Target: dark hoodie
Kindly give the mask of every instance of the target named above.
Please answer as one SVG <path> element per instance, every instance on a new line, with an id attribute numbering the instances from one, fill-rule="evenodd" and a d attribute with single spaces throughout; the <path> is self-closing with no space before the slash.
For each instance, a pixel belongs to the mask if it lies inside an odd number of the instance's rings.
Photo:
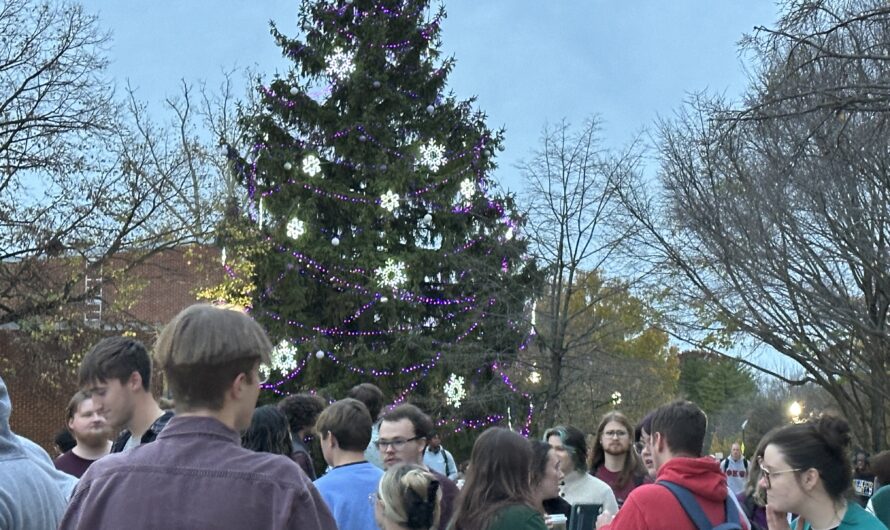
<path id="1" fill-rule="evenodd" d="M 62 485 L 56 482 L 57 476 L 49 470 L 62 475 L 53 468 L 48 455 L 44 451 L 28 440 L 20 437 L 11 431 L 9 424 L 11 404 L 5 382 L 0 377 L 0 529 L 9 530 L 55 530 L 65 509 L 66 498 L 62 491 Z M 72 483 L 76 480 L 70 477 Z"/>
<path id="2" fill-rule="evenodd" d="M 602 527 L 613 530 L 633 529 L 696 530 L 695 526 L 674 496 L 666 487 L 655 484 L 641 485 L 632 491 L 610 525 Z M 714 526 L 725 522 L 725 502 L 728 490 L 725 477 L 717 461 L 711 457 L 693 458 L 676 457 L 671 459 L 658 470 L 657 480 L 666 480 L 681 485 L 692 492 L 705 514 Z M 742 515 L 740 522 L 742 528 L 749 528 Z"/>

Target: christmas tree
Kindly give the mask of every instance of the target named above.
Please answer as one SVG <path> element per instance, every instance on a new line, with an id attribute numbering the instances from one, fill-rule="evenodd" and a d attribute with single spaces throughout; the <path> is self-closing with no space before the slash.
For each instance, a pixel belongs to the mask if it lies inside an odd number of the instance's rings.
<path id="1" fill-rule="evenodd" d="M 367 381 L 379 385 L 394 403 L 409 399 L 457 430 L 500 420 L 510 409 L 518 426 L 525 424 L 529 404 L 518 397 L 505 373 L 529 335 L 530 303 L 540 276 L 527 252 L 513 198 L 500 192 L 489 176 L 504 133 L 490 130 L 472 101 L 444 93 L 453 58 L 440 58 L 439 37 L 444 8 L 432 13 L 426 0 L 303 1 L 300 13 L 300 38 L 289 38 L 272 25 L 272 34 L 294 68 L 260 87 L 261 109 L 241 118 L 250 152 L 231 154 L 250 196 L 249 218 L 259 239 L 245 246 L 255 288 L 250 305 L 254 317 L 264 324 L 277 344 L 267 389 L 277 394 L 311 389 L 338 399 L 354 384 Z"/>

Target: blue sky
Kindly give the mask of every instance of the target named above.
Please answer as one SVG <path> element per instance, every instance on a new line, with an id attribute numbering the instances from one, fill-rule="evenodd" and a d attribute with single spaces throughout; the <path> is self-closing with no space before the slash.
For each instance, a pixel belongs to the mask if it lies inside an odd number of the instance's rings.
<path id="1" fill-rule="evenodd" d="M 778 12 L 774 2 L 761 0 L 453 0 L 446 3 L 448 14 L 442 33 L 444 53 L 456 56 L 457 65 L 449 79 L 449 87 L 461 98 L 478 95 L 478 106 L 489 114 L 489 126 L 507 128 L 505 151 L 497 154 L 500 167 L 495 175 L 508 190 L 519 191 L 522 182 L 515 165 L 536 147 L 543 124 L 566 118 L 575 124 L 594 114 L 601 116 L 603 145 L 619 149 L 660 116 L 670 116 L 691 92 L 707 90 L 738 97 L 749 81 L 736 43 L 757 25 L 771 26 Z M 250 66 L 265 76 L 289 68 L 268 32 L 268 20 L 274 20 L 285 34 L 296 35 L 298 4 L 297 0 L 157 0 L 132 7 L 132 3 L 118 0 L 82 0 L 87 9 L 100 15 L 100 25 L 112 31 L 110 74 L 121 87 L 128 79 L 140 98 L 156 109 L 166 96 L 177 94 L 180 80 L 217 86 L 224 71 Z M 759 355 L 765 366 L 785 370 L 791 366 L 773 353 Z"/>
<path id="2" fill-rule="evenodd" d="M 515 165 L 535 148 L 543 124 L 566 118 L 576 124 L 594 113 L 603 118 L 603 142 L 606 147 L 622 147 L 658 116 L 669 116 L 690 92 L 708 89 L 734 97 L 741 93 L 747 81 L 737 46 L 738 39 L 757 25 L 771 25 L 776 15 L 776 5 L 766 0 L 455 0 L 445 3 L 448 14 L 442 35 L 444 51 L 458 59 L 449 84 L 459 97 L 478 96 L 478 106 L 488 113 L 490 126 L 507 128 L 505 151 L 499 154 L 497 177 L 507 188 L 516 191 L 522 186 Z M 160 0 L 140 3 L 139 8 L 118 0 L 83 0 L 86 9 L 99 14 L 101 25 L 113 32 L 110 74 L 120 86 L 129 79 L 139 98 L 155 106 L 178 89 L 179 79 L 216 86 L 224 71 L 249 66 L 266 75 L 288 67 L 268 33 L 268 20 L 275 20 L 285 33 L 295 35 L 299 2 L 292 0 Z"/>

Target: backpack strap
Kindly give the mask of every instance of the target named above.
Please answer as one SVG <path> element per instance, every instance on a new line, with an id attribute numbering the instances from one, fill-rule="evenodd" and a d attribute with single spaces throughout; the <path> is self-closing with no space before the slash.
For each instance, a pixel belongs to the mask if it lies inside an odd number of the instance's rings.
<path id="1" fill-rule="evenodd" d="M 688 516 L 695 525 L 698 530 L 711 530 L 712 526 L 698 503 L 691 492 L 684 487 L 672 482 L 663 480 L 660 480 L 655 483 L 665 487 L 672 493 Z"/>

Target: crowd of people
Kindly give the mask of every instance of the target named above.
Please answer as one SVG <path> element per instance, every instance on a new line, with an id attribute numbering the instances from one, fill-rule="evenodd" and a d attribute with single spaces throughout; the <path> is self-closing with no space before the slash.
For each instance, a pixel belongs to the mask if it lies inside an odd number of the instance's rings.
<path id="1" fill-rule="evenodd" d="M 411 403 L 387 408 L 382 391 L 371 383 L 362 383 L 332 404 L 312 394 L 290 395 L 275 405 L 256 406 L 261 386 L 260 365 L 268 363 L 272 346 L 264 330 L 245 313 L 201 303 L 184 310 L 163 328 L 152 355 L 165 376 L 176 410 L 166 410 L 151 394 L 152 357 L 140 342 L 123 336 L 103 339 L 85 355 L 78 372 L 81 389 L 71 399 L 67 412 L 68 446 L 54 461 L 38 445 L 10 431 L 11 400 L 0 377 L 0 520 L 0 529 L 243 528 L 360 529 L 545 530 L 549 528 L 662 529 L 841 529 L 885 530 L 890 516 L 890 452 L 857 455 L 855 471 L 849 456 L 851 437 L 847 422 L 831 416 L 781 427 L 764 436 L 749 461 L 737 443 L 723 462 L 702 453 L 708 419 L 692 402 L 680 400 L 660 406 L 636 425 L 618 411 L 606 414 L 590 437 L 572 425 L 552 426 L 537 441 L 501 427 L 490 427 L 477 437 L 467 466 L 458 466 L 452 454 L 446 450 L 430 416 Z M 307 441 L 316 439 L 327 468 L 315 469 Z"/>

